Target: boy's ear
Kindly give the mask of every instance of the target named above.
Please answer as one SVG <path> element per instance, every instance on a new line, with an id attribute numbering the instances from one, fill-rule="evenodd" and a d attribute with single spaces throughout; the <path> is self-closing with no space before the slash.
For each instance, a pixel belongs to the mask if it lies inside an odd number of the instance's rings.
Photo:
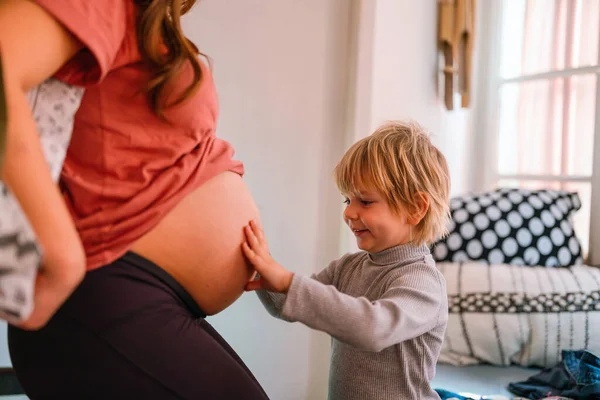
<path id="1" fill-rule="evenodd" d="M 408 224 L 415 226 L 419 224 L 426 214 L 428 210 L 429 206 L 429 197 L 426 193 L 422 192 L 417 192 L 415 196 L 416 203 L 411 209 L 408 216 L 407 220 Z"/>

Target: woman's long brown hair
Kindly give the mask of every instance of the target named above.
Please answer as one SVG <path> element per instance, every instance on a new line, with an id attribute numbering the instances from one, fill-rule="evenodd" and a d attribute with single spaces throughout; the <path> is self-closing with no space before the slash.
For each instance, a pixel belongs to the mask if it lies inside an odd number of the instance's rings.
<path id="1" fill-rule="evenodd" d="M 134 0 L 139 9 L 137 25 L 138 46 L 143 59 L 151 69 L 152 75 L 146 87 L 149 103 L 154 112 L 161 118 L 165 119 L 164 113 L 166 109 L 182 103 L 196 92 L 200 86 L 202 78 L 202 72 L 198 55 L 201 54 L 196 46 L 184 36 L 180 22 L 181 16 L 189 11 L 197 0 Z M 194 71 L 193 82 L 172 101 L 166 103 L 166 91 L 174 82 L 181 70 L 189 61 Z"/>

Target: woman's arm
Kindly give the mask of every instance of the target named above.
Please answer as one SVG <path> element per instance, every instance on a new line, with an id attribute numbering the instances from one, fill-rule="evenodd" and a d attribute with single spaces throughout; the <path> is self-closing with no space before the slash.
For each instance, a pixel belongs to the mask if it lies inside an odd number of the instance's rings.
<path id="1" fill-rule="evenodd" d="M 85 256 L 79 237 L 57 186 L 52 179 L 42 151 L 36 127 L 26 96 L 27 91 L 50 77 L 80 49 L 81 45 L 66 29 L 34 2 L 23 0 L 0 0 L 0 52 L 2 56 L 5 92 L 7 103 L 7 132 L 6 153 L 2 170 L 2 179 L 13 193 L 27 216 L 43 250 L 43 267 L 39 272 L 36 283 L 34 298 L 34 310 L 31 316 L 21 327 L 28 329 L 38 329 L 44 325 L 66 299 L 82 279 L 85 269 Z"/>

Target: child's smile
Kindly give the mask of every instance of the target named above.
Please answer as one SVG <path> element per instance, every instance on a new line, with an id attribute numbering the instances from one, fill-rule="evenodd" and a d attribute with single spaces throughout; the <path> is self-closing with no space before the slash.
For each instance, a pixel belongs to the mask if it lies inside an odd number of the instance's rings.
<path id="1" fill-rule="evenodd" d="M 353 229 L 354 235 L 357 237 L 359 237 L 363 235 L 368 233 L 369 231 L 366 229 Z"/>
<path id="2" fill-rule="evenodd" d="M 410 239 L 410 226 L 405 215 L 393 211 L 383 197 L 375 192 L 362 191 L 357 195 L 347 195 L 345 202 L 347 205 L 344 211 L 344 220 L 351 229 L 357 240 L 358 247 L 362 250 L 374 253 L 408 242 Z"/>

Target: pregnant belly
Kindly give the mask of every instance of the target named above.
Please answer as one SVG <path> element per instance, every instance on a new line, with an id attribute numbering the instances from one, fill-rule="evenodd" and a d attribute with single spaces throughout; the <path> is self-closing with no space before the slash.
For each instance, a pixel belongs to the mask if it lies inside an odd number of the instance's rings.
<path id="1" fill-rule="evenodd" d="M 133 251 L 159 265 L 177 280 L 191 295 L 203 311 L 210 315 L 218 313 L 230 305 L 243 293 L 246 282 L 251 278 L 253 271 L 243 256 L 241 247 L 244 237 L 243 228 L 250 220 L 259 218 L 258 210 L 248 189 L 240 176 L 231 172 L 225 172 L 213 178 L 188 195 L 169 213 L 164 217 L 158 225 L 134 244 Z"/>

